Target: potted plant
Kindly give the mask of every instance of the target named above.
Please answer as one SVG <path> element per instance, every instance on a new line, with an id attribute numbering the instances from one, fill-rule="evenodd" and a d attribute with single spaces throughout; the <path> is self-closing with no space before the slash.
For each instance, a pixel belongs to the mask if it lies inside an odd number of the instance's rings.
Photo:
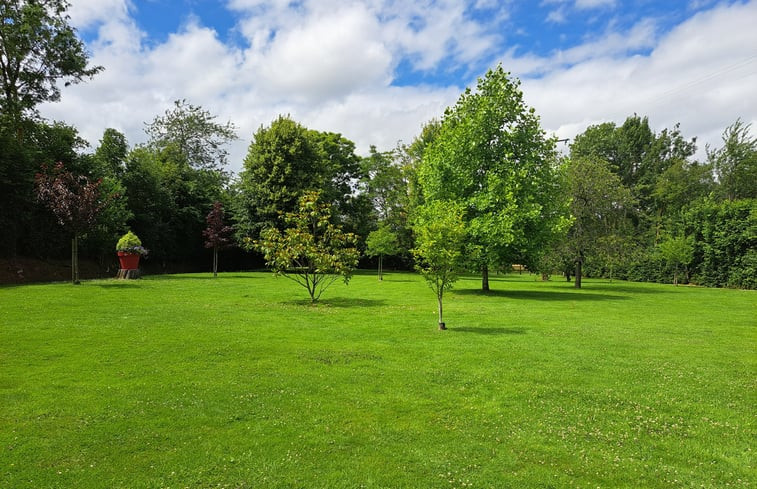
<path id="1" fill-rule="evenodd" d="M 140 257 L 148 255 L 148 250 L 143 247 L 140 239 L 131 231 L 129 231 L 120 238 L 117 244 L 116 249 L 120 264 L 120 268 L 123 270 L 134 270 L 138 269 Z"/>

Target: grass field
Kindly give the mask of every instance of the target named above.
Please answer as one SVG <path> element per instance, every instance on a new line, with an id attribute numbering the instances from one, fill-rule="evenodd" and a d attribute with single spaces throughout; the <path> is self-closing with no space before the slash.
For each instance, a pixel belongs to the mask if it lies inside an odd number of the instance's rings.
<path id="1" fill-rule="evenodd" d="M 587 280 L 581 291 L 562 281 L 541 282 L 526 274 L 495 277 L 489 294 L 478 292 L 478 278 L 462 279 L 444 301 L 448 332 L 437 331 L 434 295 L 415 274 L 389 274 L 381 284 L 373 275 L 357 275 L 349 285 L 335 284 L 315 307 L 308 304 L 306 291 L 292 282 L 263 273 L 237 273 L 213 279 L 206 275 L 153 276 L 137 281 L 88 281 L 77 287 L 64 283 L 0 288 L 0 488 L 260 488 L 371 488 L 756 487 L 757 292 Z"/>

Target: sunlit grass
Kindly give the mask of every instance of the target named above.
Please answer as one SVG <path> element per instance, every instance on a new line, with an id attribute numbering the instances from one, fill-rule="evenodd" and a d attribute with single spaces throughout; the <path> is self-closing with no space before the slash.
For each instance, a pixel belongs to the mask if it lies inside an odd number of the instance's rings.
<path id="1" fill-rule="evenodd" d="M 751 292 L 588 280 L 580 291 L 563 282 L 541 282 L 526 274 L 494 278 L 490 294 L 479 293 L 477 278 L 461 280 L 445 301 L 446 332 L 437 331 L 434 295 L 415 274 L 388 274 L 381 283 L 371 274 L 357 275 L 348 286 L 335 284 L 316 306 L 310 306 L 306 291 L 290 281 L 263 273 L 160 276 L 134 281 L 99 281 L 0 288 L 0 487 L 304 487 L 753 487 L 757 361 L 757 293 Z"/>

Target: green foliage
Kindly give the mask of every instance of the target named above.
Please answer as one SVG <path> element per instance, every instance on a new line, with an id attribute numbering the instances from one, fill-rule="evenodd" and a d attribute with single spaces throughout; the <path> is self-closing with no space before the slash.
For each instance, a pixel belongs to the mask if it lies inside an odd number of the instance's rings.
<path id="1" fill-rule="evenodd" d="M 196 169 L 187 164 L 185 157 L 177 147 L 171 145 L 159 150 L 149 147 L 137 147 L 128 154 L 123 182 L 133 218 L 129 222 L 130 227 L 151 245 L 153 260 L 163 265 L 195 263 L 205 256 L 202 233 L 205 228 L 205 218 L 215 202 L 221 200 L 225 178 L 221 172 L 208 169 Z"/>
<path id="2" fill-rule="evenodd" d="M 239 194 L 235 216 L 238 231 L 241 236 L 257 237 L 262 230 L 272 226 L 283 228 L 282 215 L 297 210 L 297 202 L 304 191 L 320 189 L 324 182 L 324 173 L 323 162 L 319 155 L 319 149 L 310 136 L 308 130 L 288 117 L 279 116 L 269 127 L 261 126 L 254 135 L 244 162 L 244 168 L 240 175 Z"/>
<path id="3" fill-rule="evenodd" d="M 444 292 L 452 288 L 458 277 L 458 273 L 462 264 L 463 248 L 466 232 L 463 220 L 463 210 L 460 204 L 450 201 L 435 200 L 427 203 L 419 209 L 414 224 L 414 228 L 416 239 L 416 246 L 412 251 L 416 261 L 416 268 L 436 295 L 438 304 L 438 323 L 440 329 L 446 329 L 443 317 L 443 298 Z"/>
<path id="4" fill-rule="evenodd" d="M 479 79 L 475 92 L 467 88 L 454 107 L 447 109 L 438 134 L 424 152 L 419 177 L 426 202 L 438 200 L 449 200 L 459 203 L 463 209 L 469 243 L 469 257 L 475 259 L 475 266 L 485 271 L 488 267 L 512 263 L 537 254 L 555 231 L 565 224 L 565 200 L 559 193 L 559 182 L 554 140 L 547 138 L 533 109 L 526 106 L 518 82 L 499 66 Z"/>
<path id="5" fill-rule="evenodd" d="M 117 243 L 116 247 L 116 251 L 130 252 L 130 250 L 134 248 L 141 247 L 142 243 L 136 234 L 135 234 L 130 230 L 120 238 Z"/>
<path id="6" fill-rule="evenodd" d="M 0 106 L 0 111 L 10 115 L 17 127 L 25 113 L 32 112 L 38 104 L 48 101 L 56 101 L 61 97 L 57 82 L 62 79 L 66 84 L 77 83 L 102 71 L 102 66 L 88 67 L 88 55 L 82 42 L 77 36 L 75 29 L 69 25 L 69 18 L 66 12 L 70 5 L 67 0 L 0 0 Z"/>
<path id="7" fill-rule="evenodd" d="M 200 170 L 210 170 L 221 171 L 226 164 L 228 153 L 224 146 L 237 138 L 234 125 L 230 122 L 223 124 L 215 122 L 216 117 L 201 107 L 192 105 L 183 100 L 175 100 L 173 108 L 166 111 L 164 115 L 156 117 L 145 129 L 150 139 L 149 145 L 159 150 L 169 146 L 177 148 L 191 167 Z"/>
<path id="8" fill-rule="evenodd" d="M 573 222 L 568 234 L 566 249 L 575 265 L 575 286 L 581 288 L 582 266 L 587 255 L 600 255 L 604 249 L 606 256 L 614 256 L 612 252 L 622 241 L 610 237 L 619 235 L 618 230 L 622 228 L 627 215 L 634 203 L 631 193 L 621 182 L 620 178 L 612 172 L 608 163 L 596 157 L 575 157 L 566 163 L 566 189 L 570 198 L 570 212 L 573 218 Z"/>
<path id="9" fill-rule="evenodd" d="M 370 233 L 366 241 L 366 255 L 371 256 L 391 255 L 398 252 L 398 242 L 396 234 L 391 231 L 386 225 L 380 225 L 378 229 Z"/>
<path id="10" fill-rule="evenodd" d="M 354 143 L 339 134 L 310 130 L 288 117 L 280 116 L 267 127 L 261 126 L 253 136 L 236 189 L 234 216 L 239 237 L 258 237 L 262 229 L 273 226 L 283 230 L 284 224 L 282 216 L 297 209 L 299 199 L 306 191 L 320 191 L 322 201 L 330 203 L 334 209 L 332 219 L 349 230 L 366 232 L 371 227 L 365 221 L 366 201 L 361 197 L 354 194 L 352 187 L 353 181 L 360 178 L 360 160 L 355 153 Z"/>
<path id="11" fill-rule="evenodd" d="M 381 223 L 377 230 L 372 231 L 368 236 L 366 240 L 366 255 L 371 256 L 378 256 L 379 259 L 378 270 L 379 281 L 383 279 L 383 257 L 386 255 L 393 255 L 399 252 L 399 244 L 397 236 L 385 223 Z"/>
<path id="12" fill-rule="evenodd" d="M 685 267 L 689 265 L 693 258 L 693 240 L 691 237 L 680 236 L 676 237 L 671 237 L 660 243 L 658 247 L 661 254 L 668 264 L 674 266 L 674 276 L 673 283 L 678 286 L 678 278 L 679 266 L 683 265 Z"/>
<path id="13" fill-rule="evenodd" d="M 104 132 L 99 145 L 95 151 L 94 158 L 97 163 L 100 167 L 100 171 L 105 175 L 117 177 L 121 177 L 125 168 L 125 161 L 129 151 L 128 143 L 123 133 L 111 128 L 107 128 Z"/>
<path id="14" fill-rule="evenodd" d="M 684 216 L 684 228 L 686 233 L 693 236 L 695 249 L 691 267 L 695 280 L 702 285 L 719 287 L 728 286 L 732 287 L 755 288 L 757 284 L 754 255 L 757 248 L 757 199 L 741 199 L 743 200 L 715 202 L 708 200 L 699 203 L 687 211 Z"/>
<path id="15" fill-rule="evenodd" d="M 751 124 L 744 124 L 740 119 L 724 130 L 723 136 L 723 147 L 716 150 L 707 149 L 708 160 L 715 170 L 719 184 L 718 193 L 724 198 L 729 200 L 746 199 L 757 199 L 757 137 L 752 135 Z"/>
<path id="16" fill-rule="evenodd" d="M 341 227 L 331 222 L 331 204 L 320 202 L 318 192 L 305 192 L 299 201 L 299 208 L 297 212 L 288 213 L 284 218 L 287 228 L 282 232 L 277 228 L 271 227 L 263 231 L 260 241 L 255 242 L 255 247 L 263 254 L 267 264 L 276 274 L 282 275 L 296 282 L 307 289 L 312 303 L 316 302 L 324 291 L 340 277 L 348 284 L 360 255 L 355 247 L 356 237 L 352 234 L 343 232 Z"/>

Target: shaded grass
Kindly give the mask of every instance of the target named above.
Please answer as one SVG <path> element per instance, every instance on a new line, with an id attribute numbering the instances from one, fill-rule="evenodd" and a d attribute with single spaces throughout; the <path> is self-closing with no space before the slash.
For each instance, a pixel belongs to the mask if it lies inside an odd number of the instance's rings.
<path id="1" fill-rule="evenodd" d="M 448 332 L 437 332 L 434 295 L 415 274 L 389 274 L 380 284 L 373 275 L 357 275 L 348 286 L 335 284 L 315 307 L 307 303 L 305 291 L 289 281 L 262 273 L 233 273 L 212 280 L 200 275 L 158 276 L 136 281 L 91 281 L 79 286 L 52 284 L 0 289 L 0 487 L 751 487 L 756 483 L 753 451 L 757 370 L 757 296 L 754 292 L 587 280 L 582 291 L 560 282 L 535 282 L 531 276 L 493 277 L 491 293 L 480 293 L 476 277 L 461 280 L 445 301 Z"/>

